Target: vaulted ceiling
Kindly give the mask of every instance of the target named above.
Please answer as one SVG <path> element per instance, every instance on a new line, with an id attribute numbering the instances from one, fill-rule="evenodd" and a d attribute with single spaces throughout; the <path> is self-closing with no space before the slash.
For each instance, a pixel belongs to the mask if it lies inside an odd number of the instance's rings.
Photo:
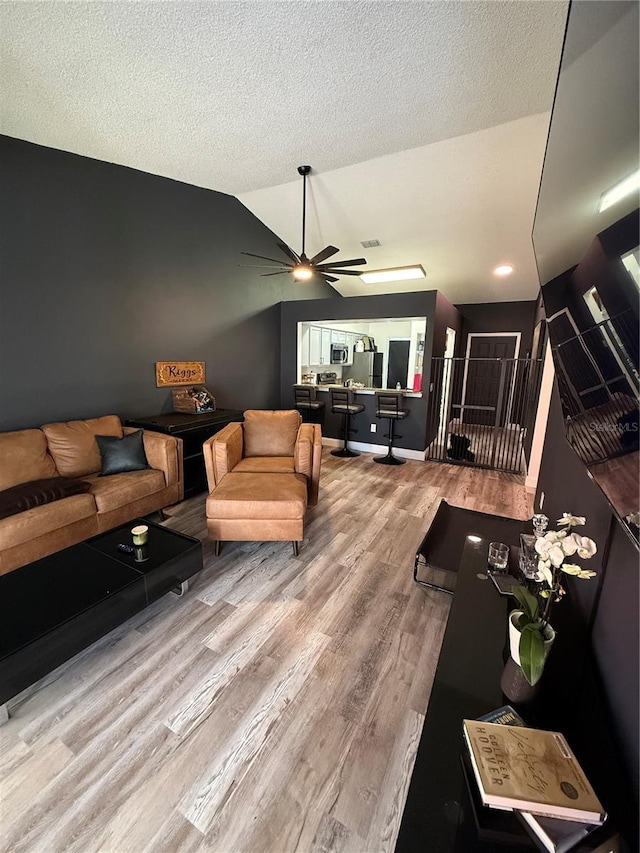
<path id="1" fill-rule="evenodd" d="M 365 255 L 370 269 L 421 263 L 428 278 L 416 283 L 365 285 L 357 277 L 343 278 L 334 287 L 345 295 L 427 289 L 440 289 L 453 303 L 534 299 L 539 285 L 532 248 L 531 233 L 568 6 L 566 0 L 542 2 L 436 0 L 432 2 L 351 1 L 289 2 L 7 2 L 0 4 L 1 109 L 2 133 L 235 195 L 273 231 L 298 251 L 301 239 L 301 181 L 295 167 L 310 163 L 307 234 L 308 255 L 331 243 L 342 249 L 337 258 Z M 509 279 L 495 279 L 492 268 L 508 261 L 516 270 Z M 375 239 L 382 245 L 365 251 L 360 242 Z"/>

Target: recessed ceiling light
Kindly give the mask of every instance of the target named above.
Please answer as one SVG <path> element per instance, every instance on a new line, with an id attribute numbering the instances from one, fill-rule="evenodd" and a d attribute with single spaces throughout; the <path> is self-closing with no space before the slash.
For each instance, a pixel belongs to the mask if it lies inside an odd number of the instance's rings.
<path id="1" fill-rule="evenodd" d="M 426 273 L 421 265 L 411 265 L 402 267 L 368 271 L 361 274 L 360 277 L 363 282 L 369 284 L 415 279 L 426 278 Z"/>
<path id="2" fill-rule="evenodd" d="M 604 211 L 616 203 L 640 188 L 640 170 L 638 170 L 630 175 L 602 194 L 598 208 L 599 213 Z"/>
<path id="3" fill-rule="evenodd" d="M 467 538 L 472 543 L 476 544 L 480 543 L 483 539 L 479 536 L 475 535 L 468 535 Z"/>
<path id="4" fill-rule="evenodd" d="M 503 264 L 505 265 L 500 265 L 496 267 L 493 271 L 495 276 L 502 277 L 507 276 L 511 274 L 514 270 L 512 266 L 508 264 Z"/>

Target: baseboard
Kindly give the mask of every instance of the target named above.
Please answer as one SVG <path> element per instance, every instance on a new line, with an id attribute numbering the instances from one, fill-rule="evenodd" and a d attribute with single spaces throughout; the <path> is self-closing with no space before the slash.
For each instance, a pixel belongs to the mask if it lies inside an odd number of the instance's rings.
<path id="1" fill-rule="evenodd" d="M 387 445 L 372 444 L 361 442 L 349 441 L 349 448 L 359 452 L 370 453 L 378 455 L 385 455 L 388 449 Z M 425 461 L 426 453 L 426 449 L 422 451 L 397 447 L 393 447 L 393 453 L 396 457 L 419 461 Z M 322 441 L 323 446 L 335 448 L 342 447 L 344 442 L 340 439 L 330 438 L 323 436 Z"/>

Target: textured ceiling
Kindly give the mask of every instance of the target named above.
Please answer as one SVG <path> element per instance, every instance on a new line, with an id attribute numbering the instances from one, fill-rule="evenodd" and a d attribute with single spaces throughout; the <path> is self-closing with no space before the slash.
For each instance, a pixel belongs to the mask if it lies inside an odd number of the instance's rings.
<path id="1" fill-rule="evenodd" d="M 438 288 L 456 302 L 533 298 L 537 289 L 530 239 L 534 208 L 567 11 L 567 2 L 456 2 L 327 2 L 3 2 L 0 6 L 1 107 L 2 133 L 239 196 L 270 228 L 299 249 L 300 199 L 295 190 L 297 164 L 310 163 L 315 170 L 311 182 L 323 246 L 330 241 L 350 255 L 363 253 L 358 241 L 379 238 L 383 245 L 368 259 L 370 268 L 422 262 L 430 277 L 419 287 Z M 489 269 L 504 259 L 513 260 L 517 276 L 497 288 Z M 380 292 L 341 278 L 339 292 Z"/>

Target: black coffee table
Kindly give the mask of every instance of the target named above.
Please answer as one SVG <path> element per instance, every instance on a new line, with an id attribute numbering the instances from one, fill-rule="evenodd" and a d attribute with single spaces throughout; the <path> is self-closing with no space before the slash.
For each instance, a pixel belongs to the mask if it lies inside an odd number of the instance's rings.
<path id="1" fill-rule="evenodd" d="M 188 579 L 202 569 L 202 547 L 200 541 L 144 519 L 139 519 L 1 576 L 0 577 L 0 724 L 8 718 L 6 702 L 23 690 L 158 598 L 170 591 L 183 594 L 188 587 Z M 148 542 L 143 552 L 138 549 L 129 554 L 117 549 L 119 543 L 132 544 L 131 527 L 145 523 L 149 528 Z"/>

